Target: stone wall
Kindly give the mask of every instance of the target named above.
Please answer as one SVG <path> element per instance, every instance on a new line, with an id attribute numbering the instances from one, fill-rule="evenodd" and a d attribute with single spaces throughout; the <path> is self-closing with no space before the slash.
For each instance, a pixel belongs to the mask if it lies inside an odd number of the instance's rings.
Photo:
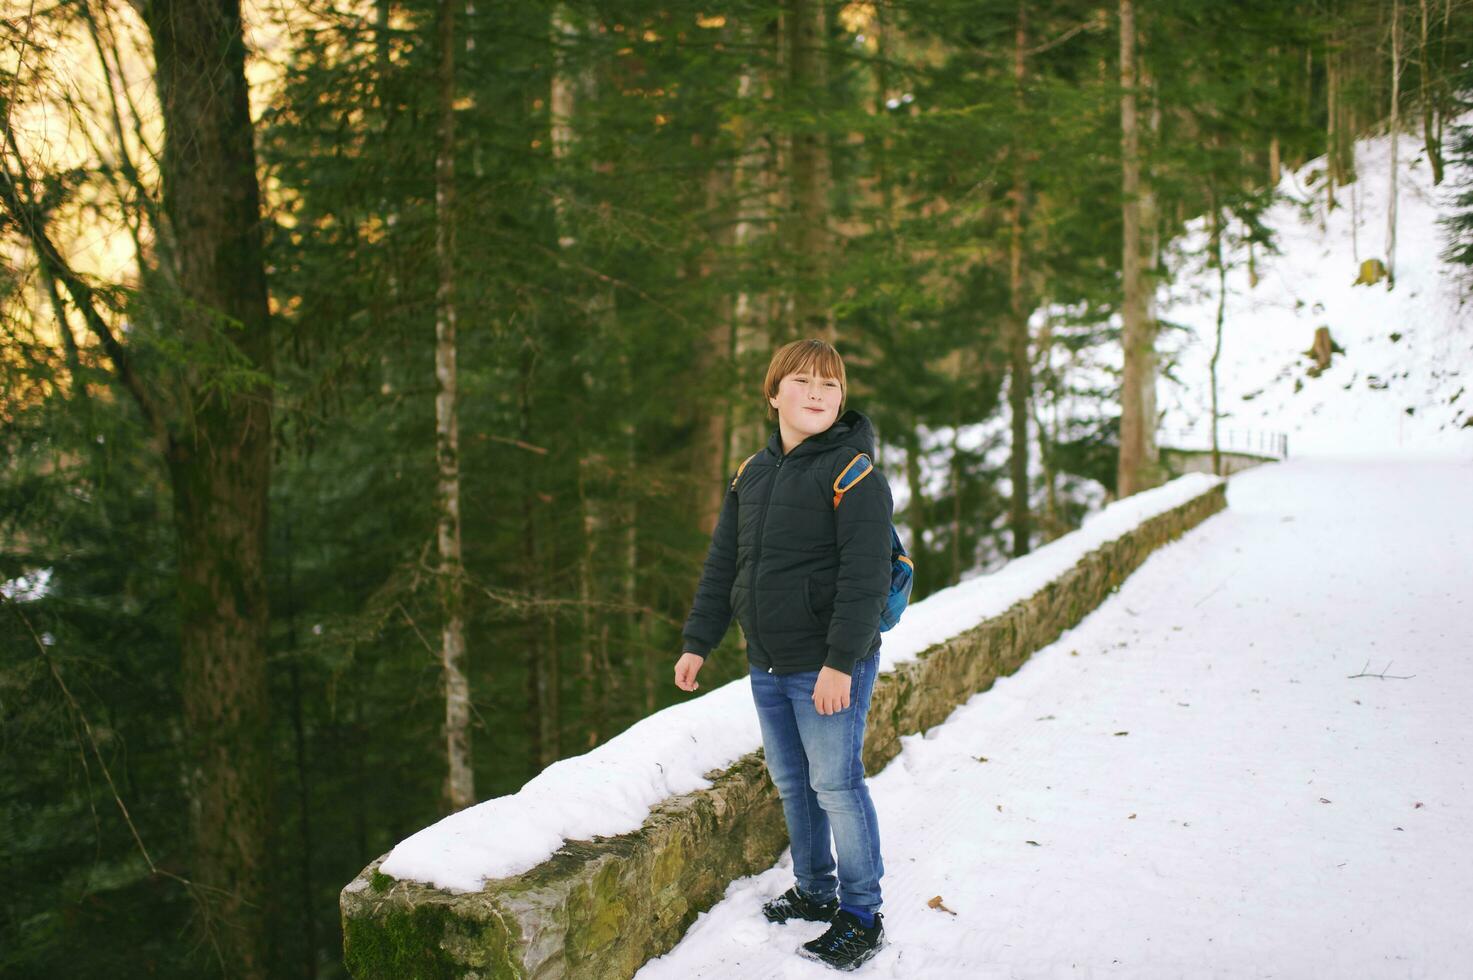
<path id="1" fill-rule="evenodd" d="M 1187 450 L 1162 447 L 1160 453 L 1162 466 L 1171 479 L 1189 473 L 1212 474 L 1212 455 L 1210 450 Z M 1223 451 L 1219 453 L 1223 476 L 1228 476 L 1261 465 L 1278 461 L 1271 457 L 1240 452 Z"/>
<path id="2" fill-rule="evenodd" d="M 771 868 L 788 843 L 780 802 L 764 770 L 760 749 L 711 777 L 713 787 L 667 800 L 654 809 L 640 830 L 613 838 L 568 842 L 545 863 L 512 878 L 488 882 L 479 893 L 455 894 L 379 874 L 380 857 L 342 891 L 341 902 L 347 968 L 357 978 L 622 978 L 630 977 L 649 959 L 671 949 L 700 912 L 718 902 L 730 881 Z M 1019 666 L 1098 606 L 1150 553 L 1226 506 L 1226 484 L 1221 482 L 1199 496 L 1147 520 L 1119 538 L 1097 548 L 1029 598 L 879 676 L 870 709 L 865 756 L 866 770 L 875 773 L 899 753 L 901 735 L 921 732 L 944 721 L 955 708 Z"/>

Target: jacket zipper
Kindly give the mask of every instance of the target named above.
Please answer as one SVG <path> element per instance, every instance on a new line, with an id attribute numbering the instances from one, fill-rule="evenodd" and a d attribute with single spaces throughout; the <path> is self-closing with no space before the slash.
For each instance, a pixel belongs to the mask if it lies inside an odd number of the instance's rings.
<path id="1" fill-rule="evenodd" d="M 758 585 L 758 576 L 760 572 L 760 562 L 765 521 L 774 494 L 779 473 L 775 472 L 772 485 L 759 520 L 756 537 L 756 545 L 753 563 L 753 629 L 758 648 L 769 657 L 768 673 L 774 672 L 769 656 L 760 642 L 760 615 L 758 609 L 758 599 L 760 592 Z M 780 471 L 786 456 L 779 456 L 775 470 Z"/>

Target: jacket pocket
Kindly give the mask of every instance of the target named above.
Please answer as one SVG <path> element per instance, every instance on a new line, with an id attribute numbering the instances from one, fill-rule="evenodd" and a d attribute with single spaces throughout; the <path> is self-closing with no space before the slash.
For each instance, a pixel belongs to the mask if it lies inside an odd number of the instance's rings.
<path id="1" fill-rule="evenodd" d="M 802 590 L 803 606 L 810 621 L 816 625 L 821 625 L 821 621 L 815 610 L 815 606 L 813 596 L 813 582 L 811 577 L 804 579 Z"/>

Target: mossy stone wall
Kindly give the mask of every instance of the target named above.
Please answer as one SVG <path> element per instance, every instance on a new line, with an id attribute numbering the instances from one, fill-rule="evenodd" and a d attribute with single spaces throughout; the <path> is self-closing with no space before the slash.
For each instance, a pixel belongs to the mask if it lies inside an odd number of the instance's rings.
<path id="1" fill-rule="evenodd" d="M 713 787 L 669 799 L 655 808 L 639 830 L 618 837 L 568 842 L 544 863 L 520 875 L 487 883 L 479 893 L 455 894 L 382 875 L 376 859 L 341 894 L 346 964 L 353 977 L 409 980 L 447 977 L 606 980 L 631 977 L 647 960 L 671 949 L 700 912 L 718 902 L 730 881 L 771 868 L 787 844 L 781 805 L 757 750 L 711 776 Z M 926 731 L 1000 676 L 1012 673 L 1035 651 L 1051 643 L 1091 611 L 1155 550 L 1226 506 L 1226 484 L 1220 484 L 1093 551 L 1031 597 L 880 676 L 873 691 L 864 762 L 875 773 L 899 753 L 901 735 Z"/>

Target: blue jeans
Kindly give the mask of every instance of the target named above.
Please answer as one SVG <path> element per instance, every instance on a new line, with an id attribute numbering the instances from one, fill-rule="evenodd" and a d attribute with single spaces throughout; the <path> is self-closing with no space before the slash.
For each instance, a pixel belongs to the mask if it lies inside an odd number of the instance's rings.
<path id="1" fill-rule="evenodd" d="M 883 874 L 877 819 L 867 786 L 861 756 L 867 716 L 879 660 L 878 651 L 854 664 L 849 707 L 830 715 L 819 715 L 811 698 L 819 671 L 777 674 L 750 667 L 752 689 L 763 736 L 766 766 L 781 797 L 792 848 L 795 879 L 800 890 L 814 900 L 827 901 L 837 895 L 843 904 L 873 912 L 881 907 L 880 879 Z M 838 858 L 838 878 L 830 842 L 831 829 Z"/>

